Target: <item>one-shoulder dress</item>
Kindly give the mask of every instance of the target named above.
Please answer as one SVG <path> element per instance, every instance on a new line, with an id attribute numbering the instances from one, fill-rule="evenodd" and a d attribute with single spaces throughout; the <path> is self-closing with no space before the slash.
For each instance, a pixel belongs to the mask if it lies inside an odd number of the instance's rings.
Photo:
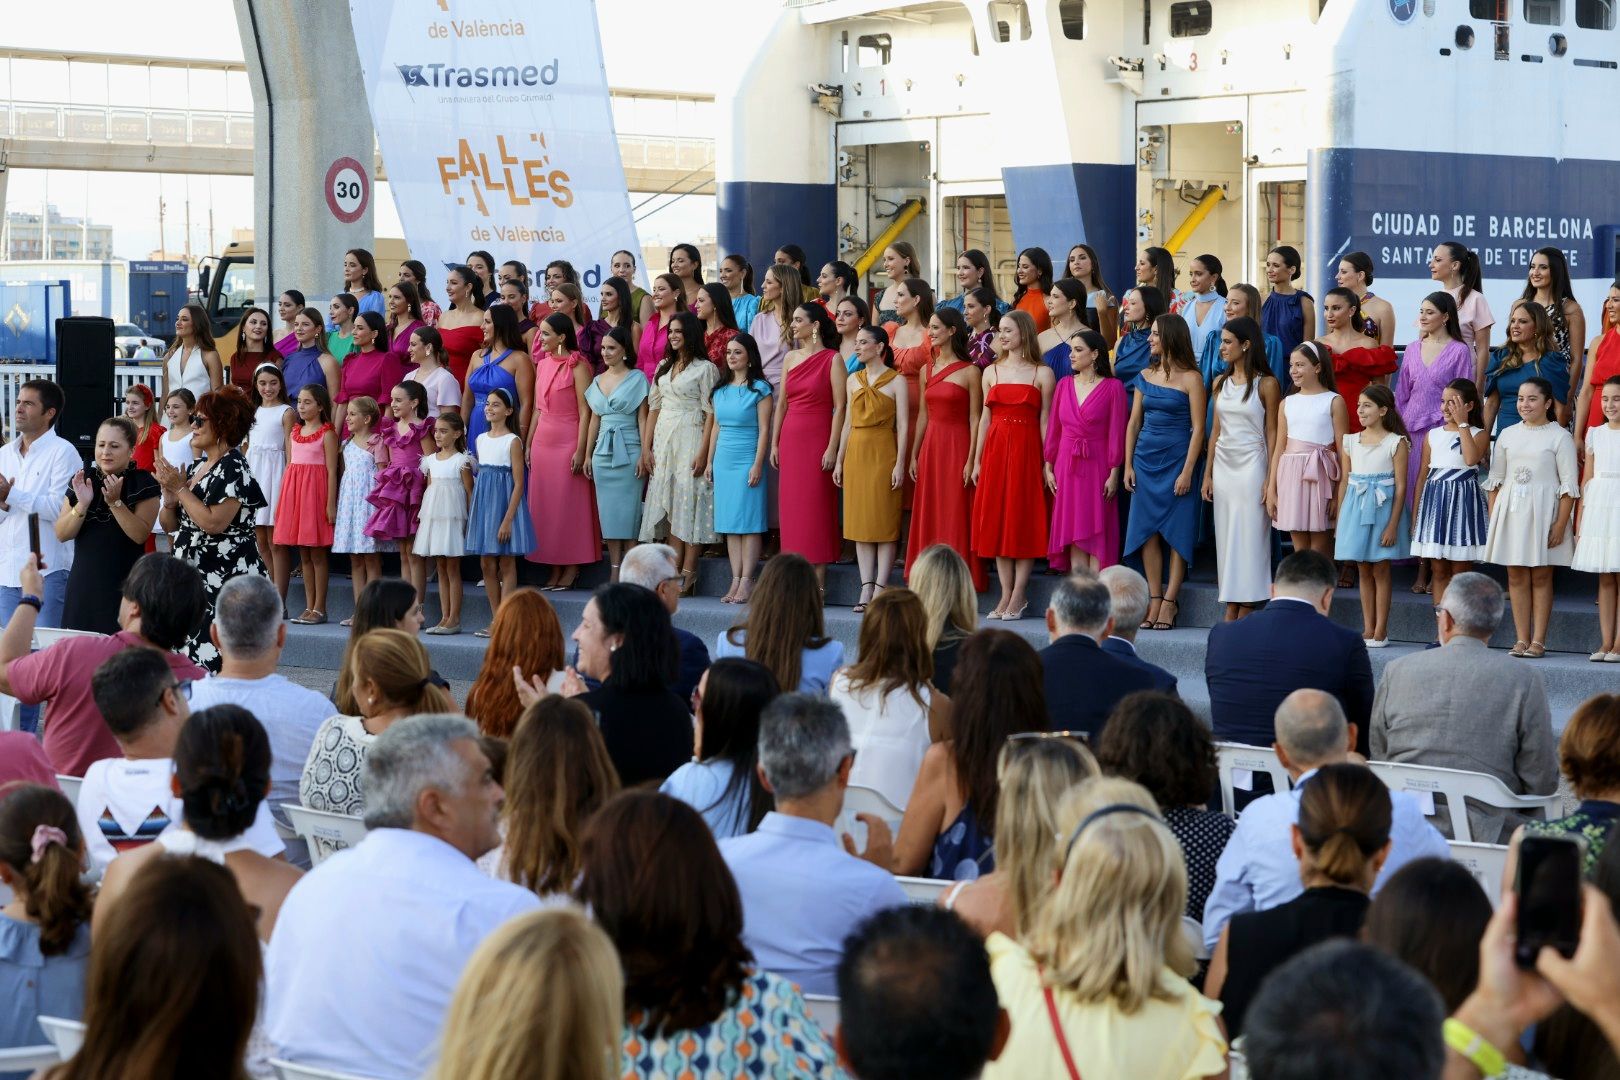
<path id="1" fill-rule="evenodd" d="M 837 561 L 843 544 L 839 520 L 839 491 L 832 481 L 831 470 L 822 470 L 822 460 L 828 445 L 834 406 L 830 369 L 837 362 L 842 377 L 843 368 L 835 349 L 823 349 L 805 358 L 790 370 L 784 381 L 785 416 L 779 432 L 778 453 L 780 468 L 780 526 L 782 550 L 797 553 L 815 565 Z"/>

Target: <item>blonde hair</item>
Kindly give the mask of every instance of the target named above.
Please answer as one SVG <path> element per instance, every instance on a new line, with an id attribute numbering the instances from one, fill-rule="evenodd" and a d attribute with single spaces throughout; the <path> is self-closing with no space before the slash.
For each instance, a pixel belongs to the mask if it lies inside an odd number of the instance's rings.
<path id="1" fill-rule="evenodd" d="M 1042 360 L 1038 345 L 1038 337 L 1039 333 L 1033 318 L 1029 313 L 1015 308 L 1002 315 L 1000 319 L 1011 319 L 1018 328 L 1020 335 L 1020 347 L 1026 360 L 1033 365 L 1040 367 Z M 996 337 L 996 364 L 1013 354 L 1000 352 L 1000 338 L 998 333 Z"/>
<path id="2" fill-rule="evenodd" d="M 390 628 L 379 628 L 367 632 L 354 642 L 349 660 L 351 695 L 367 681 L 375 682 L 383 704 L 407 709 L 410 713 L 457 713 L 458 709 L 448 692 L 432 682 L 433 671 L 427 651 L 420 641 L 406 631 Z"/>
<path id="3" fill-rule="evenodd" d="M 619 1075 L 623 1018 L 623 980 L 618 955 L 608 935 L 574 907 L 539 910 L 511 920 L 488 937 L 474 953 L 459 982 L 447 1014 L 439 1061 L 430 1075 L 436 1080 L 503 1080 L 520 1076 L 533 1080 L 615 1080 Z"/>
<path id="4" fill-rule="evenodd" d="M 1064 738 L 1028 738 L 1006 743 L 998 761 L 999 798 L 994 840 L 998 867 L 1007 877 L 1006 895 L 1018 939 L 1025 939 L 1041 903 L 1052 893 L 1055 860 L 1062 854 L 1056 847 L 1067 835 L 1060 837 L 1059 812 L 1065 796 L 1083 782 L 1100 775 L 1100 768 L 1090 751 L 1078 741 Z"/>
<path id="5" fill-rule="evenodd" d="M 1064 799 L 1058 813 L 1061 875 L 1048 902 L 1038 908 L 1027 940 L 1030 954 L 1044 969 L 1047 983 L 1089 1004 L 1112 1000 L 1123 1013 L 1134 1014 L 1151 998 L 1174 1000 L 1178 991 L 1161 977 L 1165 966 L 1186 977 L 1197 970 L 1191 947 L 1182 933 L 1180 920 L 1187 900 L 1187 877 L 1182 850 L 1146 789 L 1130 781 L 1105 777 L 1085 781 Z M 1092 812 L 1117 803 L 1140 807 L 1148 813 L 1117 812 L 1093 819 L 1076 838 L 1074 831 Z"/>
<path id="6" fill-rule="evenodd" d="M 953 548 L 945 544 L 935 544 L 922 551 L 913 564 L 907 585 L 921 600 L 927 620 L 927 644 L 931 651 L 948 637 L 966 637 L 978 626 L 977 596 L 968 565 Z"/>

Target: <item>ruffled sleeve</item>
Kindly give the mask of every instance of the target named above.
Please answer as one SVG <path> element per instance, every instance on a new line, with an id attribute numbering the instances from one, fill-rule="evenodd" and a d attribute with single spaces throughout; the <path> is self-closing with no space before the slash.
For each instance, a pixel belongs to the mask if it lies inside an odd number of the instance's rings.
<path id="1" fill-rule="evenodd" d="M 1188 1080 L 1222 1074 L 1227 1068 L 1228 1045 L 1217 1018 L 1222 1008 L 1221 1004 L 1205 997 L 1187 985 L 1182 998 L 1194 1043 L 1188 1064 L 1182 1076 Z"/>
<path id="2" fill-rule="evenodd" d="M 719 379 L 719 369 L 712 364 L 696 365 L 696 378 L 699 384 L 701 406 L 704 414 L 713 414 L 713 404 L 711 392 Z"/>
<path id="3" fill-rule="evenodd" d="M 1359 373 L 1369 378 L 1380 377 L 1394 372 L 1397 367 L 1397 361 L 1393 346 L 1387 345 L 1346 350 L 1337 356 L 1343 360 L 1342 368 L 1347 372 Z"/>

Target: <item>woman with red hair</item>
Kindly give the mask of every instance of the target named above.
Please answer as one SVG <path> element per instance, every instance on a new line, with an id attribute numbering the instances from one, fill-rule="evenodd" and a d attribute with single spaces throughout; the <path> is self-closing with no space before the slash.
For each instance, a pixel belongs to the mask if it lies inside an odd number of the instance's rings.
<path id="1" fill-rule="evenodd" d="M 549 693 L 560 693 L 565 666 L 563 633 L 553 606 L 536 589 L 524 588 L 511 593 L 500 605 L 490 629 L 490 641 L 479 673 L 466 698 L 466 714 L 477 722 L 482 734 L 509 739 L 523 710 L 514 683 L 514 669 L 520 671 L 526 684 L 543 683 Z"/>

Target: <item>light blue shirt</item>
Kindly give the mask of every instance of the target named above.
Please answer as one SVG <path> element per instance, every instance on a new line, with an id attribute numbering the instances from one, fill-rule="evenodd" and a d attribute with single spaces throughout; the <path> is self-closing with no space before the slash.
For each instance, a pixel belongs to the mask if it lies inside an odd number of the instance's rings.
<path id="1" fill-rule="evenodd" d="M 410 830 L 386 828 L 371 830 L 358 846 L 332 855 L 295 885 L 282 906 L 266 956 L 264 1028 L 280 1057 L 311 1066 L 385 1080 L 417 1080 L 429 1066 L 451 998 L 464 966 L 482 940 L 507 920 L 543 905 L 532 891 L 484 875 L 466 855 L 436 837 Z"/>
<path id="2" fill-rule="evenodd" d="M 0 915 L 0 1048 L 40 1046 L 48 1042 L 36 1019 L 41 1015 L 77 1020 L 82 1017 L 85 1001 L 86 976 L 90 947 L 90 926 L 88 920 L 81 924 L 65 952 L 46 957 L 40 951 L 40 927 Z M 0 1080 L 25 1080 L 31 1073 L 0 1071 Z"/>
<path id="3" fill-rule="evenodd" d="M 722 841 L 719 848 L 736 881 L 744 909 L 743 941 L 753 953 L 760 968 L 799 984 L 805 993 L 837 995 L 836 968 L 841 958 L 844 940 L 861 922 L 877 911 L 906 904 L 906 895 L 890 872 L 845 852 L 834 830 L 823 822 L 772 812 L 766 815 L 754 833 Z"/>
<path id="4" fill-rule="evenodd" d="M 1203 912 L 1203 932 L 1206 944 L 1213 951 L 1227 922 L 1238 913 L 1269 910 L 1300 896 L 1304 890 L 1291 842 L 1291 826 L 1298 822 L 1301 787 L 1317 770 L 1304 772 L 1290 791 L 1265 796 L 1248 805 L 1241 813 L 1235 829 L 1217 863 L 1216 880 Z M 1391 850 L 1374 884 L 1374 894 L 1407 862 L 1426 857 L 1450 859 L 1450 849 L 1444 837 L 1425 820 L 1421 805 L 1411 793 L 1392 791 Z"/>
<path id="5" fill-rule="evenodd" d="M 688 762 L 669 776 L 660 787 L 660 792 L 686 803 L 700 812 L 717 841 L 747 833 L 750 787 L 742 784 L 731 797 L 721 801 L 735 771 L 732 761 L 716 758 L 705 762 Z"/>
<path id="6" fill-rule="evenodd" d="M 835 639 L 830 639 L 818 648 L 805 648 L 802 653 L 800 682 L 797 688 L 798 692 L 826 696 L 833 673 L 843 665 L 844 652 L 842 643 Z M 745 657 L 746 632 L 740 630 L 735 633 L 739 643 L 733 644 L 729 629 L 717 635 L 714 653 L 714 659 L 729 657 Z"/>

